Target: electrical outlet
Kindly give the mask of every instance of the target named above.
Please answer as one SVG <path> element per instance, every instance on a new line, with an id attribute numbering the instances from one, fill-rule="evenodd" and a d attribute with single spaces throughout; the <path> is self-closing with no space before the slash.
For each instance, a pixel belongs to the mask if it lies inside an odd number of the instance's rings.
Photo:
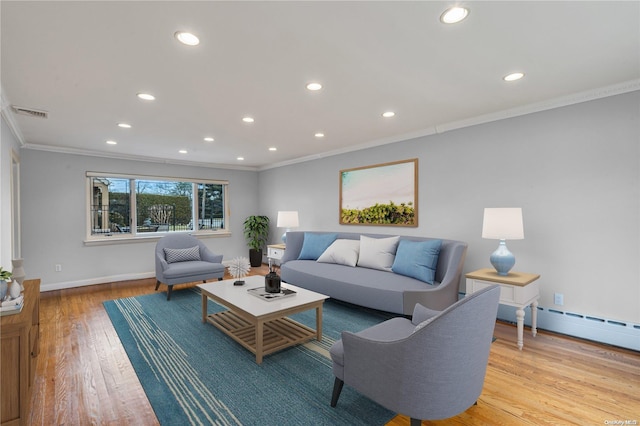
<path id="1" fill-rule="evenodd" d="M 62 270 L 62 265 L 60 264 L 56 264 L 55 267 L 55 271 L 57 272 L 61 272 Z"/>
<path id="2" fill-rule="evenodd" d="M 563 294 L 558 293 L 554 293 L 554 304 L 557 305 L 562 306 L 564 303 L 564 298 Z"/>

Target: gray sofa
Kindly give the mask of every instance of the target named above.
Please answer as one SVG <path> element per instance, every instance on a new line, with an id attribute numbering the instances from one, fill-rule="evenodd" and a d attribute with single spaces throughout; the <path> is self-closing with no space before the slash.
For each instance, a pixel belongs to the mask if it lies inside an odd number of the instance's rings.
<path id="1" fill-rule="evenodd" d="M 459 285 L 467 248 L 467 244 L 460 241 L 442 239 L 435 272 L 434 283 L 430 284 L 415 278 L 389 271 L 359 266 L 349 266 L 333 263 L 324 263 L 313 260 L 298 260 L 303 247 L 305 232 L 287 232 L 286 241 L 286 249 L 281 260 L 281 277 L 284 282 L 324 294 L 335 299 L 379 310 L 405 315 L 411 315 L 417 302 L 433 310 L 443 310 L 457 301 Z M 388 238 L 394 235 L 336 232 L 310 232 L 316 236 L 327 234 L 337 234 L 336 239 L 360 240 L 361 235 L 371 238 Z M 400 236 L 400 241 L 405 240 L 417 242 L 438 240 L 433 238 L 406 236 Z"/>

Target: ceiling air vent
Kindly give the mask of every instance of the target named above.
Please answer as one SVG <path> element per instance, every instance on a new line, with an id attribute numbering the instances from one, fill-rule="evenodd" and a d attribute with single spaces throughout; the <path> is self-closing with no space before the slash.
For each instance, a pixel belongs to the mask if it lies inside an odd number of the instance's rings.
<path id="1" fill-rule="evenodd" d="M 15 114 L 30 116 L 36 118 L 44 118 L 44 119 L 48 118 L 48 112 L 46 111 L 39 110 L 28 108 L 16 106 L 15 105 L 11 107 Z"/>

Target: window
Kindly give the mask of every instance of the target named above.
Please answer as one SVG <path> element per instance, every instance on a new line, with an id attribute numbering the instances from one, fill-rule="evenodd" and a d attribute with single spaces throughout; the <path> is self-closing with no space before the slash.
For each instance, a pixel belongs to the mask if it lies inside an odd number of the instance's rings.
<path id="1" fill-rule="evenodd" d="M 195 180 L 115 175 L 111 175 L 89 172 L 87 176 L 87 184 L 90 192 L 88 206 L 88 237 L 93 240 L 116 235 L 123 238 L 132 238 L 155 235 L 170 232 L 183 232 L 206 233 L 217 232 L 226 230 L 227 193 L 228 181 Z"/>

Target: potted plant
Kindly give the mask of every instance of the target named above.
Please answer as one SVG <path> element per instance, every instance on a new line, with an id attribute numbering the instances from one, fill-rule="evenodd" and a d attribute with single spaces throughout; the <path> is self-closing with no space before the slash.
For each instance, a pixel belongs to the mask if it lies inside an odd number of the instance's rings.
<path id="1" fill-rule="evenodd" d="M 259 267 L 262 263 L 262 249 L 265 245 L 267 241 L 269 232 L 269 216 L 248 216 L 244 223 L 244 235 L 250 250 L 250 265 L 253 267 Z"/>
<path id="2" fill-rule="evenodd" d="M 12 272 L 6 270 L 1 267 L 0 268 L 0 301 L 4 299 L 7 293 L 8 286 L 7 281 L 8 279 L 9 281 L 12 275 Z"/>

